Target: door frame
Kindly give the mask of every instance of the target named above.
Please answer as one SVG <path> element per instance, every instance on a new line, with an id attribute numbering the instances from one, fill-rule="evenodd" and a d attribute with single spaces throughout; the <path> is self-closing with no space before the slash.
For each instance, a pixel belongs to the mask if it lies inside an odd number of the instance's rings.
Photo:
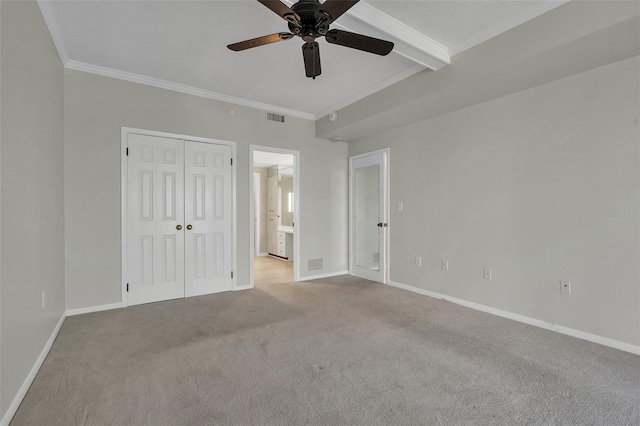
<path id="1" fill-rule="evenodd" d="M 353 275 L 355 255 L 355 246 L 354 239 L 355 225 L 353 222 L 354 186 L 353 165 L 354 160 L 373 155 L 383 154 L 383 200 L 383 210 L 385 217 L 381 220 L 388 225 L 382 228 L 383 236 L 382 253 L 383 260 L 380 265 L 383 269 L 383 277 L 382 284 L 387 284 L 389 281 L 390 248 L 389 239 L 391 227 L 390 214 L 390 196 L 389 192 L 390 186 L 390 175 L 389 171 L 390 157 L 390 148 L 386 148 L 361 154 L 355 155 L 349 157 L 349 274 Z"/>
<path id="2" fill-rule="evenodd" d="M 255 213 L 253 191 L 253 176 L 254 170 L 253 161 L 254 151 L 258 151 L 275 153 L 292 155 L 294 158 L 294 213 L 293 217 L 294 227 L 293 237 L 294 245 L 294 255 L 293 264 L 294 281 L 300 281 L 300 266 L 302 262 L 300 260 L 300 213 L 300 151 L 251 144 L 249 147 L 249 179 L 251 187 L 249 193 L 249 223 L 250 229 L 249 233 L 251 239 L 250 244 L 250 283 L 248 288 L 254 288 L 254 257 L 252 248 L 256 242 L 253 241 L 255 234 L 254 225 L 255 217 Z"/>
<path id="3" fill-rule="evenodd" d="M 255 256 L 259 256 L 262 253 L 260 249 L 261 243 L 261 239 L 260 234 L 261 230 L 260 219 L 262 213 L 260 208 L 261 200 L 261 193 L 260 174 L 253 172 L 253 185 L 252 189 L 254 202 L 254 235 L 254 252 Z M 258 184 L 256 189 L 256 179 Z"/>
<path id="4" fill-rule="evenodd" d="M 121 129 L 121 280 L 122 278 L 121 299 L 122 307 L 128 307 L 127 287 L 128 281 L 128 261 L 127 232 L 128 227 L 127 218 L 128 172 L 127 153 L 128 137 L 129 134 L 136 134 L 148 136 L 159 137 L 230 146 L 232 151 L 232 158 L 236 159 L 236 143 L 232 141 L 228 141 L 163 132 L 150 130 L 127 127 L 122 126 Z M 231 219 L 232 221 L 232 254 L 233 258 L 232 263 L 234 274 L 232 281 L 232 292 L 243 288 L 237 286 L 237 232 L 236 209 L 236 165 L 234 164 L 231 171 L 232 211 Z"/>

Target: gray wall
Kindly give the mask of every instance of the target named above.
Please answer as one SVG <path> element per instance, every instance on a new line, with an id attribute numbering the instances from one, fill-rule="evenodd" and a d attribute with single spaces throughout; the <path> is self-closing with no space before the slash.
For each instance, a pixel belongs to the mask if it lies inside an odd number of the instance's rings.
<path id="1" fill-rule="evenodd" d="M 349 145 L 350 156 L 390 146 L 391 215 L 390 222 L 390 280 L 636 345 L 640 344 L 639 227 L 639 98 L 640 59 L 634 57 L 360 140 Z M 559 280 L 571 280 L 573 294 L 568 296 L 559 293 Z M 493 280 L 483 280 L 482 272 L 484 267 L 492 268 Z M 439 266 L 442 259 L 449 261 L 450 270 L 444 273 Z M 415 266 L 415 256 L 422 256 L 422 267 Z M 404 212 L 396 210 L 397 202 L 404 201 Z"/>
<path id="2" fill-rule="evenodd" d="M 267 122 L 263 111 L 71 70 L 65 70 L 65 191 L 67 309 L 86 307 L 119 302 L 121 298 L 120 177 L 120 133 L 123 126 L 233 141 L 237 142 L 237 191 L 238 283 L 246 286 L 249 282 L 250 237 L 249 232 L 249 177 L 253 175 L 249 168 L 249 144 L 256 144 L 300 151 L 301 171 L 301 277 L 308 276 L 307 259 L 323 257 L 325 269 L 312 274 L 347 270 L 347 244 L 346 231 L 347 205 L 347 149 L 345 144 L 336 144 L 315 138 L 314 122 L 290 117 L 284 125 Z M 234 116 L 227 114 L 230 108 L 237 110 Z M 316 213 L 321 205 L 323 214 Z"/>
<path id="3" fill-rule="evenodd" d="M 63 67 L 36 2 L 11 2 L 1 1 L 0 5 L 1 13 L 1 79 L 2 97 L 0 173 L 1 189 L 1 313 L 1 400 L 0 417 L 4 417 L 6 412 L 64 312 L 64 246 L 63 115 Z M 46 291 L 46 308 L 41 307 L 41 291 Z"/>

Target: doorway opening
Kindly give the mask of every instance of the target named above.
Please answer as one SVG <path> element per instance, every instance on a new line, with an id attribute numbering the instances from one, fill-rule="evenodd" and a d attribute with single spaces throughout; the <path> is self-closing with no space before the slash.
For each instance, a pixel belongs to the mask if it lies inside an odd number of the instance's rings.
<path id="1" fill-rule="evenodd" d="M 250 145 L 250 156 L 251 189 L 250 194 L 250 233 L 251 237 L 250 274 L 251 286 L 299 281 L 299 204 L 299 151 L 252 145 Z"/>
<path id="2" fill-rule="evenodd" d="M 386 284 L 388 279 L 388 265 L 389 253 L 388 238 L 389 234 L 388 167 L 389 148 L 360 155 L 353 156 L 349 158 L 350 180 L 350 213 L 349 217 L 350 241 L 350 273 L 360 277 Z"/>

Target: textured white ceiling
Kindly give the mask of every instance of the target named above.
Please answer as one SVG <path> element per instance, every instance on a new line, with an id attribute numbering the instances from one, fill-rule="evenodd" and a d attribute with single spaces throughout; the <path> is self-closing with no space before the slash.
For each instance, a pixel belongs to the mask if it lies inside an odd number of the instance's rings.
<path id="1" fill-rule="evenodd" d="M 49 2 L 43 10 L 56 40 L 71 61 L 144 76 L 207 91 L 318 116 L 357 98 L 374 87 L 381 89 L 390 81 L 417 71 L 416 64 L 402 55 L 393 52 L 386 58 L 320 41 L 323 74 L 314 81 L 305 77 L 301 48 L 302 41 L 298 38 L 241 52 L 232 52 L 225 47 L 230 43 L 287 30 L 286 22 L 255 0 L 215 1 L 127 1 L 74 0 Z M 477 33 L 540 3 L 531 1 L 368 1 L 375 7 L 446 46 L 459 44 L 473 38 Z"/>
<path id="2" fill-rule="evenodd" d="M 367 0 L 369 4 L 418 31 L 438 41 L 449 48 L 463 44 L 482 32 L 486 31 L 507 20 L 511 19 L 539 6 L 542 2 L 527 0 L 450 0 L 442 1 L 420 0 Z"/>

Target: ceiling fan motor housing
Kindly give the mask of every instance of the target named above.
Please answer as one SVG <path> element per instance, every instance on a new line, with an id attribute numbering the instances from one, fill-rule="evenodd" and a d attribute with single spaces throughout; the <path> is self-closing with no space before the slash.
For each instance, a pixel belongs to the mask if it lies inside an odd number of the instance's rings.
<path id="1" fill-rule="evenodd" d="M 318 37 L 325 36 L 329 29 L 329 25 L 331 18 L 327 13 L 319 10 L 321 6 L 318 0 L 301 0 L 290 8 L 300 17 L 300 23 L 295 20 L 288 19 L 289 30 L 295 35 L 300 37 L 307 43 L 313 42 Z"/>

